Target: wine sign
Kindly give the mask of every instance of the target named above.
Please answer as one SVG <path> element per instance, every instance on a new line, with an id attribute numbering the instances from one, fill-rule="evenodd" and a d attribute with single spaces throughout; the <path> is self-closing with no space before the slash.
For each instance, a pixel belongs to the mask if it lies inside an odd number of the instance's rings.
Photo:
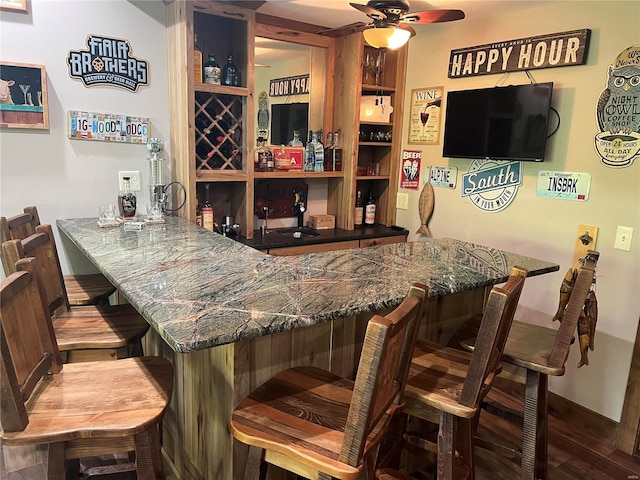
<path id="1" fill-rule="evenodd" d="M 442 106 L 443 86 L 418 89 L 413 89 L 411 93 L 411 102 L 408 144 L 415 144 L 438 145 L 440 136 L 440 123 Z"/>
<path id="2" fill-rule="evenodd" d="M 547 68 L 576 65 L 583 65 L 586 61 L 590 33 L 589 29 L 577 30 L 496 42 L 489 44 L 452 50 L 450 56 L 448 78 L 457 78 Z"/>

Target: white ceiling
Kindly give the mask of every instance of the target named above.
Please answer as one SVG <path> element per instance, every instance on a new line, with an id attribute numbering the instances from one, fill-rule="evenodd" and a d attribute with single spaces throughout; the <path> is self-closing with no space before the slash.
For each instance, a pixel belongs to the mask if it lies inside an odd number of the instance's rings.
<path id="1" fill-rule="evenodd" d="M 332 28 L 356 22 L 369 22 L 369 18 L 363 13 L 355 9 L 349 5 L 349 0 L 266 0 L 265 4 L 258 8 L 257 12 L 312 24 Z M 517 11 L 552 2 L 543 0 L 434 0 L 429 2 L 421 0 L 410 0 L 410 12 L 438 9 L 459 9 L 465 12 L 466 18 L 460 21 L 470 20 Z M 429 25 L 413 25 L 419 35 L 421 29 L 429 28 Z M 354 3 L 367 4 L 366 0 L 354 0 Z"/>

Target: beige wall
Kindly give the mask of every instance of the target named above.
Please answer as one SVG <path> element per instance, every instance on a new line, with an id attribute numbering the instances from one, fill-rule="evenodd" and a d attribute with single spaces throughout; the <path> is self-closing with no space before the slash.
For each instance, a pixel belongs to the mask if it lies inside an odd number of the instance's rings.
<path id="1" fill-rule="evenodd" d="M 518 317 L 527 321 L 548 325 L 558 303 L 558 288 L 567 269 L 571 265 L 578 224 L 600 226 L 597 248 L 601 253 L 598 271 L 597 295 L 599 302 L 599 320 L 594 352 L 589 352 L 590 365 L 577 370 L 578 348 L 572 348 L 565 376 L 551 379 L 551 390 L 569 399 L 616 421 L 620 419 L 640 309 L 640 158 L 629 168 L 615 169 L 602 166 L 594 148 L 594 135 L 598 133 L 595 111 L 597 99 L 605 87 L 608 67 L 619 53 L 627 47 L 640 44 L 640 1 L 573 1 L 549 3 L 513 14 L 447 24 L 416 26 L 417 36 L 410 40 L 405 105 L 408 113 L 411 89 L 442 85 L 446 91 L 490 87 L 498 84 L 528 84 L 525 73 L 512 73 L 505 81 L 500 74 L 449 80 L 447 71 L 450 50 L 498 41 L 586 28 L 592 29 L 587 65 L 535 70 L 530 72 L 537 82 L 554 82 L 553 105 L 561 116 L 560 130 L 548 141 L 546 161 L 541 164 L 525 163 L 523 184 L 512 204 L 500 213 L 484 213 L 460 195 L 461 176 L 468 168 L 471 160 L 442 158 L 442 146 L 407 145 L 407 118 L 402 135 L 404 147 L 423 151 L 422 179 L 428 174 L 427 165 L 450 165 L 458 167 L 458 187 L 454 190 L 435 188 L 435 210 L 429 226 L 434 236 L 459 238 L 553 261 L 561 265 L 560 272 L 527 280 Z M 590 199 L 584 202 L 537 197 L 535 193 L 537 174 L 541 170 L 591 173 Z M 397 223 L 415 232 L 420 224 L 417 206 L 420 191 L 400 189 L 410 195 L 409 210 L 397 210 Z M 618 224 L 635 228 L 631 252 L 613 249 L 614 237 Z"/>

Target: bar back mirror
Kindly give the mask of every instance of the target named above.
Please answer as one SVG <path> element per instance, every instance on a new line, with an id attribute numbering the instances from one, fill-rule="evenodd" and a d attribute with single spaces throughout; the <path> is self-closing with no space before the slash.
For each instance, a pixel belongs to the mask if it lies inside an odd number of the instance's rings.
<path id="1" fill-rule="evenodd" d="M 255 50 L 255 91 L 256 137 L 265 136 L 268 144 L 275 145 L 286 144 L 293 139 L 293 130 L 299 131 L 301 141 L 306 142 L 309 130 L 327 130 L 326 120 L 332 118 L 327 113 L 329 101 L 325 102 L 331 93 L 328 89 L 329 65 L 329 49 L 323 45 L 317 46 L 317 42 L 325 42 L 326 38 L 311 34 L 293 35 L 290 30 L 257 23 L 256 27 Z"/>

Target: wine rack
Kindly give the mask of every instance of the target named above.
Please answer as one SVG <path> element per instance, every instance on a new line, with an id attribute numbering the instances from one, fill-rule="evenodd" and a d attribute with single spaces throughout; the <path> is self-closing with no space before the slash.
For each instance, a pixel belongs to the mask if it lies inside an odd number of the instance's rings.
<path id="1" fill-rule="evenodd" d="M 195 92 L 195 145 L 196 171 L 227 170 L 243 170 L 243 164 L 242 160 L 243 156 L 242 139 L 243 127 L 242 120 L 243 98 L 238 96 L 218 94 L 207 92 Z"/>

